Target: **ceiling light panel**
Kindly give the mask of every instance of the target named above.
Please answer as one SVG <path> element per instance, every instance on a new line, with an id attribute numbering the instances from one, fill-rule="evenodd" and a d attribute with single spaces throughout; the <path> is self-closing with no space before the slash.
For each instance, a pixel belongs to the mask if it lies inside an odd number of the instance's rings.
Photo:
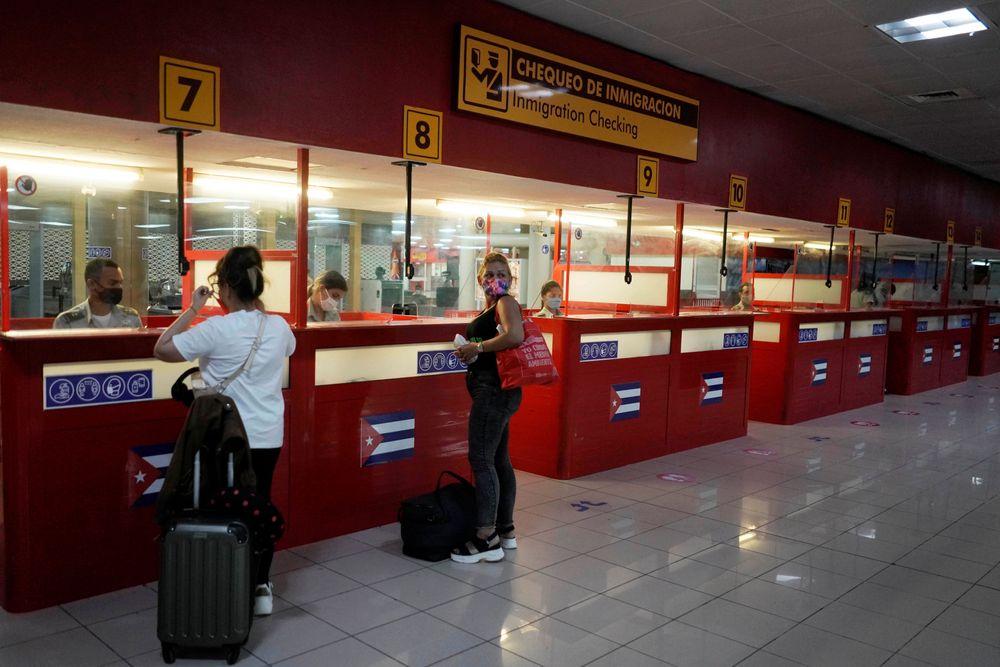
<path id="1" fill-rule="evenodd" d="M 966 8 L 961 8 L 953 10 L 934 14 L 930 14 L 878 25 L 878 29 L 890 36 L 896 41 L 902 43 L 947 37 L 964 34 L 970 35 L 987 29 L 987 26 Z"/>

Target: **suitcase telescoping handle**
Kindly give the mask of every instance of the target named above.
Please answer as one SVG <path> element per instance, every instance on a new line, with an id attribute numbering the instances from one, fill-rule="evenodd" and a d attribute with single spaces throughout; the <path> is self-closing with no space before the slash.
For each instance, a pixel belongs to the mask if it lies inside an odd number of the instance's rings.
<path id="1" fill-rule="evenodd" d="M 196 454 L 194 465 L 193 498 L 193 507 L 195 510 L 199 509 L 200 501 L 201 460 L 202 451 L 200 449 Z M 230 489 L 234 486 L 234 455 L 231 451 L 228 456 L 227 465 L 227 484 Z"/>
<path id="2" fill-rule="evenodd" d="M 195 510 L 199 509 L 200 501 L 201 460 L 201 449 L 196 454 L 194 465 L 193 490 L 193 507 Z"/>

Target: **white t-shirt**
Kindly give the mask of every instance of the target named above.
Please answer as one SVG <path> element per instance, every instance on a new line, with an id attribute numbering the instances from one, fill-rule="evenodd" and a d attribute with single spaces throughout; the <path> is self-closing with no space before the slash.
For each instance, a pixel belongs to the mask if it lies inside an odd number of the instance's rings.
<path id="1" fill-rule="evenodd" d="M 252 449 L 277 448 L 282 446 L 284 429 L 284 401 L 281 393 L 285 358 L 295 351 L 295 339 L 286 321 L 278 315 L 268 315 L 261 344 L 251 366 L 232 382 L 224 392 L 237 404 Z M 238 369 L 247 358 L 260 326 L 261 312 L 238 311 L 222 316 L 210 317 L 200 324 L 173 337 L 174 346 L 188 362 L 198 359 L 202 377 L 208 387 L 221 382 Z"/>
<path id="2" fill-rule="evenodd" d="M 112 313 L 109 313 L 105 315 L 100 315 L 92 314 L 91 317 L 96 323 L 99 328 L 109 328 L 111 321 Z"/>

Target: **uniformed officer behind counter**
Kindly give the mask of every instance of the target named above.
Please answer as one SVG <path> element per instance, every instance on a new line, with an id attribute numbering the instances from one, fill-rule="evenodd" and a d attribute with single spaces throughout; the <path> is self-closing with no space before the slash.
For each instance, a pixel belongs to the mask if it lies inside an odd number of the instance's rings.
<path id="1" fill-rule="evenodd" d="M 142 328 L 142 323 L 137 311 L 131 308 L 119 305 L 123 296 L 123 274 L 118 264 L 108 259 L 93 259 L 86 265 L 84 274 L 88 293 L 88 299 L 57 316 L 53 324 L 54 329 L 113 328 Z"/>

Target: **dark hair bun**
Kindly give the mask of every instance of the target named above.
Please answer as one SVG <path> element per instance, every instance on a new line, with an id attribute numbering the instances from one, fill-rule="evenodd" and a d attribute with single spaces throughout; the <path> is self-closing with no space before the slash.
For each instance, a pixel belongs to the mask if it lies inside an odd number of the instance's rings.
<path id="1" fill-rule="evenodd" d="M 242 302 L 251 303 L 260 297 L 264 289 L 263 261 L 259 250 L 253 245 L 232 247 L 218 262 L 213 276 L 217 278 L 219 284 L 228 286 Z"/>

